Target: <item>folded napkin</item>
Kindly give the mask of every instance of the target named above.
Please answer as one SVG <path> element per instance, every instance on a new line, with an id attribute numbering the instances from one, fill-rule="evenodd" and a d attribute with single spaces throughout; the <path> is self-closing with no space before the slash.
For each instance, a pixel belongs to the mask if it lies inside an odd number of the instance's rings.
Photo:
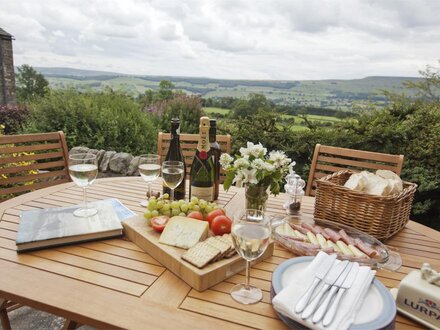
<path id="1" fill-rule="evenodd" d="M 376 272 L 372 271 L 370 267 L 361 266 L 357 275 L 350 289 L 346 290 L 340 303 L 335 317 L 332 323 L 326 328 L 322 325 L 322 321 L 315 324 L 311 321 L 312 316 L 305 320 L 302 320 L 300 314 L 295 314 L 294 307 L 304 293 L 309 288 L 313 281 L 315 273 L 326 258 L 330 258 L 330 256 L 323 252 L 319 252 L 312 262 L 300 272 L 295 272 L 289 280 L 289 284 L 275 296 L 272 302 L 274 308 L 280 313 L 312 329 L 336 329 L 341 330 L 348 329 L 355 319 L 356 313 L 360 308 Z M 314 292 L 314 296 L 323 285 L 322 282 Z M 335 260 L 335 264 L 339 263 L 339 260 Z"/>

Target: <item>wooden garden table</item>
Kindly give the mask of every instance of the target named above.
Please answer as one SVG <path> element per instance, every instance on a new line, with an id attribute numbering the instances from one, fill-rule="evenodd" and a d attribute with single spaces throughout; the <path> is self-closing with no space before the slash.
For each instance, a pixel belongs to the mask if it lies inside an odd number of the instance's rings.
<path id="1" fill-rule="evenodd" d="M 281 247 L 277 246 L 272 257 L 254 266 L 251 271 L 251 282 L 264 290 L 264 300 L 256 305 L 246 306 L 234 302 L 228 294 L 233 285 L 244 281 L 244 273 L 238 274 L 202 293 L 192 289 L 131 242 L 123 239 L 112 239 L 37 251 L 17 255 L 15 241 L 20 212 L 34 208 L 59 207 L 82 203 L 82 191 L 73 183 L 66 183 L 23 195 L 0 204 L 0 298 L 8 299 L 79 322 L 100 328 L 165 329 L 222 329 L 248 328 L 284 329 L 285 325 L 278 319 L 270 303 L 269 291 L 272 272 L 280 263 L 295 256 Z M 386 287 L 396 287 L 401 279 L 411 270 L 419 268 L 424 261 L 440 269 L 440 233 L 414 222 L 409 222 L 405 229 L 386 243 L 399 249 L 403 260 L 403 265 L 398 272 L 378 271 L 377 276 Z M 145 196 L 146 184 L 140 177 L 98 179 L 89 189 L 89 200 L 117 198 L 135 212 L 142 213 L 143 209 L 138 203 Z M 244 205 L 243 196 L 240 189 L 232 188 L 229 192 L 220 192 L 219 204 L 231 209 Z M 268 212 L 283 215 L 283 195 L 268 200 Z M 415 329 L 421 326 L 398 314 L 396 328 L 401 329 Z M 305 216 L 313 213 L 314 198 L 305 196 L 302 209 Z M 161 189 L 159 180 L 152 189 Z"/>

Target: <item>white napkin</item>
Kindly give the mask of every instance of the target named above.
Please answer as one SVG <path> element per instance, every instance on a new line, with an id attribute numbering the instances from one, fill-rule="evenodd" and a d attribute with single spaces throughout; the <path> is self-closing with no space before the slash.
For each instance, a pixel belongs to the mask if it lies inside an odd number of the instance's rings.
<path id="1" fill-rule="evenodd" d="M 295 272 L 290 280 L 290 282 L 272 301 L 273 307 L 280 313 L 312 329 L 327 329 L 331 330 L 335 329 L 342 330 L 347 329 L 353 322 L 357 312 L 361 306 L 367 292 L 374 277 L 376 272 L 365 266 L 361 266 L 357 275 L 350 289 L 346 290 L 340 303 L 335 317 L 332 323 L 326 328 L 322 325 L 322 321 L 315 324 L 311 321 L 312 316 L 305 320 L 301 319 L 300 315 L 294 312 L 294 307 L 301 297 L 313 282 L 315 272 L 325 259 L 331 257 L 323 252 L 319 252 L 310 264 L 300 272 Z M 316 294 L 323 284 L 320 284 L 313 294 Z M 336 259 L 335 264 L 341 262 Z"/>

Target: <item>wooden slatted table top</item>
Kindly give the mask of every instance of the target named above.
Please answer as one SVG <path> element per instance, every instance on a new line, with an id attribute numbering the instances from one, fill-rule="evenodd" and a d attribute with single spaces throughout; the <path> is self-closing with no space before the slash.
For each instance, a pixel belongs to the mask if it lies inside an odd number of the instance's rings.
<path id="1" fill-rule="evenodd" d="M 272 271 L 282 262 L 296 256 L 277 245 L 272 257 L 254 266 L 251 270 L 251 282 L 264 290 L 264 300 L 256 305 L 246 306 L 234 302 L 229 295 L 229 290 L 234 284 L 244 282 L 244 273 L 240 273 L 203 292 L 192 289 L 131 242 L 123 239 L 111 239 L 44 250 L 17 255 L 15 241 L 20 211 L 36 208 L 62 207 L 82 203 L 82 190 L 73 183 L 66 183 L 20 196 L 0 204 L 0 297 L 18 302 L 86 324 L 102 328 L 197 329 L 245 328 L 286 329 L 285 325 L 278 319 L 270 303 L 270 288 Z M 419 268 L 423 262 L 429 262 L 433 267 L 440 268 L 440 233 L 411 221 L 405 229 L 385 243 L 399 250 L 403 260 L 403 265 L 398 272 L 378 271 L 377 276 L 383 284 L 390 288 L 398 286 L 399 282 L 409 271 Z M 138 177 L 98 179 L 88 190 L 89 200 L 117 198 L 133 211 L 140 214 L 144 211 L 139 202 L 145 195 L 147 184 Z M 241 189 L 231 188 L 229 192 L 220 192 L 219 204 L 230 209 L 245 205 Z M 284 216 L 283 204 L 284 195 L 269 198 L 267 212 Z M 396 329 L 412 329 L 421 328 L 418 324 L 398 314 Z M 313 212 L 314 197 L 305 197 L 301 206 L 304 216 L 310 216 Z M 162 190 L 159 180 L 153 186 L 154 191 Z"/>

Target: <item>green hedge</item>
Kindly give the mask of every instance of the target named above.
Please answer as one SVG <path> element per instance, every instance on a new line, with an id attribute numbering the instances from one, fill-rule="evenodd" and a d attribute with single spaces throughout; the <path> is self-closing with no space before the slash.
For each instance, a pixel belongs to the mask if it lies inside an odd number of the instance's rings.
<path id="1" fill-rule="evenodd" d="M 155 152 L 157 136 L 157 130 L 154 126 L 149 115 L 140 111 L 139 106 L 133 99 L 126 95 L 109 91 L 100 93 L 90 92 L 83 93 L 70 89 L 68 90 L 51 90 L 47 96 L 35 102 L 30 104 L 31 117 L 25 128 L 25 132 L 47 132 L 61 130 L 65 133 L 69 148 L 82 145 L 92 148 L 99 149 L 122 151 L 138 154 L 150 152 Z"/>

